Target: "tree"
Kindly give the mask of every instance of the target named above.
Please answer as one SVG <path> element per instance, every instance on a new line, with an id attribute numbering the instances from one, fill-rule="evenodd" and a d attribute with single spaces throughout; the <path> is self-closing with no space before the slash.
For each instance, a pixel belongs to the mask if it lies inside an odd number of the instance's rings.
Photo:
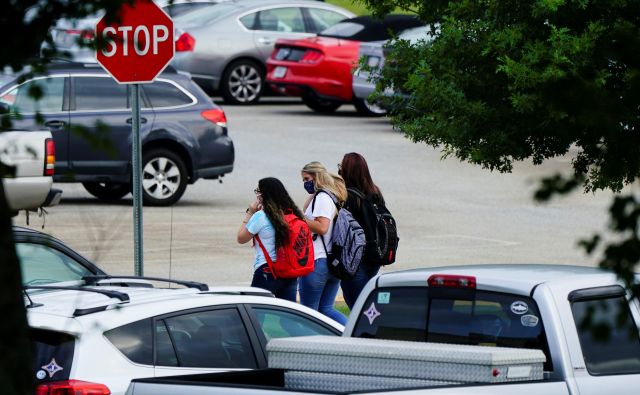
<path id="1" fill-rule="evenodd" d="M 583 187 L 585 192 L 607 189 L 618 192 L 636 180 L 640 174 L 640 0 L 490 0 L 476 1 L 454 0 L 362 0 L 380 16 L 398 7 L 417 13 L 424 22 L 431 25 L 435 40 L 414 45 L 401 41 L 392 46 L 378 84 L 379 92 L 390 87 L 401 93 L 390 99 L 392 123 L 411 139 L 442 149 L 444 157 L 453 156 L 491 170 L 510 172 L 514 161 L 531 160 L 537 165 L 549 158 L 566 154 L 572 146 L 579 151 L 572 163 L 573 174 L 555 175 L 543 180 L 535 198 L 542 200 Z M 618 243 L 606 245 L 600 265 L 615 270 L 629 285 L 635 266 L 640 259 L 640 240 L 638 236 L 638 219 L 640 215 L 640 200 L 632 194 L 616 196 L 610 210 L 612 229 L 620 235 Z M 589 254 L 602 244 L 598 235 L 581 243 Z"/>
<path id="2" fill-rule="evenodd" d="M 57 55 L 55 47 L 42 58 L 38 56 L 42 42 L 49 39 L 47 30 L 60 18 L 80 18 L 102 11 L 115 20 L 115 11 L 125 2 L 130 2 L 134 0 L 52 0 L 46 1 L 28 0 L 4 1 L 0 4 L 0 36 L 4 37 L 3 49 L 0 53 L 0 71 L 8 67 L 17 72 L 27 65 L 34 72 L 43 71 Z M 22 282 L 19 263 L 15 250 L 11 225 L 11 214 L 6 201 L 2 182 L 0 182 L 0 276 L 2 283 L 0 290 L 0 316 L 3 320 L 0 332 L 2 343 L 0 343 L 0 380 L 3 384 L 3 394 L 12 395 L 24 395 L 33 393 L 33 377 L 27 332 L 27 322 L 22 293 Z M 3 114 L 0 131 L 11 127 L 11 119 L 8 114 Z M 0 165 L 0 179 L 7 175 L 7 168 Z M 29 93 L 36 98 L 42 94 L 37 89 Z"/>

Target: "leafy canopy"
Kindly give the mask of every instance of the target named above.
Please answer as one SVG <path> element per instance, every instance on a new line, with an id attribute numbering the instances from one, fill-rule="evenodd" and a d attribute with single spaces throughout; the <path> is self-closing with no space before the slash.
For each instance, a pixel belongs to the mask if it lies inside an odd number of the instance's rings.
<path id="1" fill-rule="evenodd" d="M 640 104 L 640 1 L 610 0 L 510 0 L 458 1 L 363 0 L 378 14 L 383 14 L 397 6 L 415 10 L 425 22 L 440 27 L 436 39 L 430 44 L 411 45 L 401 41 L 391 49 L 379 84 L 380 88 L 393 87 L 409 96 L 394 98 L 393 123 L 415 142 L 423 142 L 442 149 L 445 155 L 503 172 L 511 171 L 514 161 L 530 159 L 538 165 L 545 159 L 565 154 L 574 145 L 579 152 L 573 161 L 575 177 L 587 190 L 608 189 L 617 191 L 638 177 L 640 170 L 640 132 L 639 128 Z"/>

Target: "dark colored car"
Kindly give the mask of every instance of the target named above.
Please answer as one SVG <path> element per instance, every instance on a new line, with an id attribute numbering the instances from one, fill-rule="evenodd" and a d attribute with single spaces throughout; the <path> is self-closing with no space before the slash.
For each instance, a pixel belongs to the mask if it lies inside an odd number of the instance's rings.
<path id="1" fill-rule="evenodd" d="M 30 78 L 21 84 L 17 78 L 0 87 L 0 101 L 21 118 L 13 117 L 14 129 L 32 129 L 37 127 L 36 112 L 40 112 L 46 126 L 52 131 L 56 147 L 55 182 L 82 182 L 87 191 L 100 199 L 119 199 L 131 191 L 131 114 L 129 85 L 118 85 L 98 64 L 60 63 L 50 66 L 47 74 Z M 188 74 L 180 73 L 169 67 L 152 83 L 142 85 L 141 94 L 142 183 L 144 203 L 149 205 L 168 206 L 179 200 L 188 185 L 200 179 L 217 179 L 232 171 L 234 160 L 234 145 L 228 134 L 225 113 L 191 79 Z M 42 92 L 42 97 L 36 101 L 28 93 L 37 86 Z"/>
<path id="2" fill-rule="evenodd" d="M 276 92 L 292 96 L 300 96 L 308 107 L 319 112 L 332 112 L 345 103 L 353 103 L 359 113 L 366 115 L 383 115 L 385 111 L 367 100 L 354 96 L 352 84 L 352 73 L 358 65 L 360 44 L 364 42 L 375 42 L 387 40 L 407 29 L 418 27 L 425 24 L 414 16 L 404 15 L 388 15 L 383 20 L 375 19 L 370 16 L 362 16 L 342 21 L 324 30 L 315 37 L 295 40 L 279 39 L 271 56 L 267 62 L 267 81 Z"/>
<path id="3" fill-rule="evenodd" d="M 27 228 L 14 226 L 13 231 L 17 255 L 20 261 L 23 284 L 28 285 L 37 285 L 64 282 L 75 282 L 80 281 L 86 276 L 107 274 L 94 264 L 54 237 L 42 232 Z"/>

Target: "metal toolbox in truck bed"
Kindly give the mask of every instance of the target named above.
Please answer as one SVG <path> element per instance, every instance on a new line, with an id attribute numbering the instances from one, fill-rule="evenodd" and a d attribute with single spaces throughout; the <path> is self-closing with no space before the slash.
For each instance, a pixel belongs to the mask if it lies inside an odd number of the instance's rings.
<path id="1" fill-rule="evenodd" d="M 385 377 L 399 379 L 410 379 L 405 385 L 389 382 L 389 387 L 399 387 L 416 386 L 415 380 L 423 381 L 420 385 L 439 385 L 438 381 L 450 383 L 501 383 L 542 379 L 545 356 L 540 350 L 398 341 L 356 338 L 321 336 L 273 339 L 267 345 L 269 367 L 286 369 L 285 380 L 291 389 L 318 389 L 318 373 L 360 376 L 333 382 L 338 386 L 337 390 L 356 390 L 362 387 L 356 383 Z"/>

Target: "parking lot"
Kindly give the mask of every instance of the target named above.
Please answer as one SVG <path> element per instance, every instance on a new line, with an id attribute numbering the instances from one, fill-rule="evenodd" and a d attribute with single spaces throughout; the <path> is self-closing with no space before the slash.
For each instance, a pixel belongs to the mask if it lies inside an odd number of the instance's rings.
<path id="1" fill-rule="evenodd" d="M 257 106 L 224 106 L 228 121 L 229 133 L 235 144 L 236 158 L 234 171 L 223 179 L 223 183 L 203 179 L 188 188 L 183 198 L 173 207 L 145 207 L 144 212 L 144 274 L 198 280 L 213 284 L 249 284 L 251 276 L 252 248 L 248 245 L 237 245 L 235 238 L 246 208 L 254 197 L 253 190 L 261 177 L 274 176 L 282 180 L 300 206 L 305 198 L 299 170 L 307 162 L 318 159 L 334 172 L 343 154 L 354 151 L 361 153 L 367 158 L 374 180 L 383 191 L 389 208 L 398 221 L 400 240 L 397 263 L 383 270 L 397 270 L 417 267 L 475 263 L 567 263 L 594 266 L 595 259 L 586 256 L 576 245 L 576 241 L 606 227 L 609 193 L 577 194 L 556 200 L 547 205 L 534 204 L 531 197 L 538 178 L 553 171 L 568 171 L 571 156 L 556 159 L 537 167 L 527 163 L 517 165 L 512 174 L 493 173 L 451 158 L 444 160 L 440 151 L 408 140 L 391 126 L 387 119 L 359 117 L 351 105 L 345 105 L 333 115 L 323 115 L 312 112 L 298 100 L 270 97 Z M 132 200 L 130 195 L 115 203 L 99 201 L 87 193 L 80 184 L 57 184 L 64 192 L 61 204 L 48 210 L 45 220 L 32 215 L 28 226 L 39 229 L 44 223 L 44 230 L 60 238 L 111 274 L 133 274 L 133 237 Z M 16 225 L 26 225 L 24 213 L 13 219 Z"/>

